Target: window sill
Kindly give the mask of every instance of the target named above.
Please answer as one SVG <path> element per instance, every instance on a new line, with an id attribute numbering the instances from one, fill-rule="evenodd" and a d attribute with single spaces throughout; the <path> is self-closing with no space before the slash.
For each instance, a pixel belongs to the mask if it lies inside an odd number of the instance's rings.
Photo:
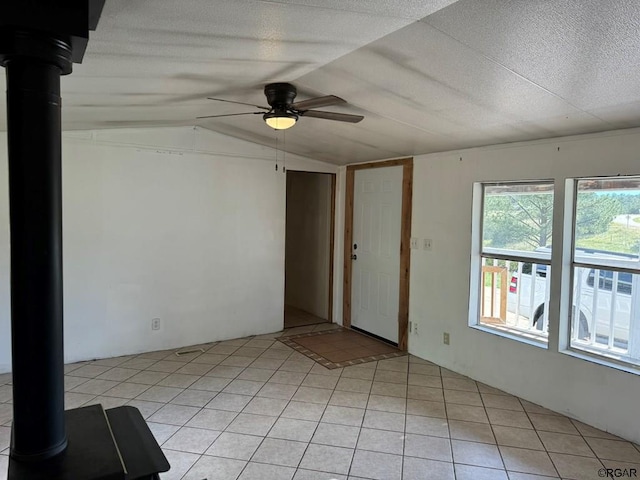
<path id="1" fill-rule="evenodd" d="M 619 362 L 604 356 L 586 351 L 569 348 L 570 349 L 560 350 L 560 353 L 585 361 L 624 372 L 636 375 L 640 375 L 640 366 L 636 366 L 622 361 Z"/>
<path id="2" fill-rule="evenodd" d="M 484 325 L 471 325 L 470 328 L 491 334 L 501 337 L 506 338 L 547 350 L 548 348 L 548 342 L 541 339 L 537 339 L 534 335 L 526 336 L 524 334 L 514 333 L 501 329 Z"/>

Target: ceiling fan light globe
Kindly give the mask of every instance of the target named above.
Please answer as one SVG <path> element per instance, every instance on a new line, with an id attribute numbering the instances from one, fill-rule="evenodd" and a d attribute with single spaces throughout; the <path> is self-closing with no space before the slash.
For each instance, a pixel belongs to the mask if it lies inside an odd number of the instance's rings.
<path id="1" fill-rule="evenodd" d="M 290 128 L 295 125 L 297 120 L 297 116 L 292 114 L 265 114 L 263 118 L 268 126 L 274 129 L 279 130 L 284 130 Z"/>

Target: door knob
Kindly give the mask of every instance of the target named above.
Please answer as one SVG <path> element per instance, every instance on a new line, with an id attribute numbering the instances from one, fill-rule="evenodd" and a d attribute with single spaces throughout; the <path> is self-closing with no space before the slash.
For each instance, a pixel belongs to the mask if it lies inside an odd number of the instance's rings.
<path id="1" fill-rule="evenodd" d="M 357 256 L 356 254 L 352 254 L 351 257 L 352 260 L 357 260 Z"/>

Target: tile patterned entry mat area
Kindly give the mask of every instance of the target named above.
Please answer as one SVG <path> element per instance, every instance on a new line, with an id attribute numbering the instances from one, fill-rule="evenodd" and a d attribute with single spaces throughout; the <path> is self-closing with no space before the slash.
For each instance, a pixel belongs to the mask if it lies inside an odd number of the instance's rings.
<path id="1" fill-rule="evenodd" d="M 312 332 L 286 336 L 277 339 L 284 344 L 319 363 L 329 369 L 333 369 L 404 356 L 406 353 L 393 346 L 371 337 L 342 327 L 329 330 Z"/>

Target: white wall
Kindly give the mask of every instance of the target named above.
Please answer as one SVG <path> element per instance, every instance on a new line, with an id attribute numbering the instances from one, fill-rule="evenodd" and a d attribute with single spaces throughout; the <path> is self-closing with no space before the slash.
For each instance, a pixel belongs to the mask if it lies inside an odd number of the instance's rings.
<path id="1" fill-rule="evenodd" d="M 409 352 L 490 385 L 626 438 L 640 443 L 640 417 L 637 412 L 640 395 L 640 377 L 558 352 L 556 346 L 560 330 L 558 313 L 550 309 L 550 346 L 549 351 L 468 327 L 472 205 L 472 186 L 474 182 L 531 179 L 553 179 L 556 183 L 556 196 L 562 195 L 565 178 L 640 173 L 640 129 L 577 137 L 569 137 L 522 144 L 512 144 L 416 157 L 414 171 L 412 236 L 433 239 L 433 251 L 412 250 L 410 296 L 410 320 L 419 323 L 419 335 L 409 335 Z M 451 334 L 451 346 L 442 345 L 442 337 L 445 331 Z M 562 229 L 554 230 L 554 245 L 561 241 Z M 556 257 L 553 265 L 560 266 Z"/>
<path id="2" fill-rule="evenodd" d="M 65 361 L 77 361 L 182 346 L 281 330 L 283 323 L 285 207 L 285 174 L 276 171 L 274 150 L 207 131 L 191 128 L 137 129 L 66 133 L 63 138 Z M 6 135 L 0 136 L 0 372 L 10 370 L 9 249 Z M 287 154 L 287 168 L 334 173 L 337 167 Z M 161 318 L 161 331 L 151 331 L 151 318 Z"/>
<path id="3" fill-rule="evenodd" d="M 285 283 L 285 304 L 296 307 L 324 319 L 328 319 L 331 209 L 331 176 L 326 174 L 289 171 L 287 172 Z"/>

